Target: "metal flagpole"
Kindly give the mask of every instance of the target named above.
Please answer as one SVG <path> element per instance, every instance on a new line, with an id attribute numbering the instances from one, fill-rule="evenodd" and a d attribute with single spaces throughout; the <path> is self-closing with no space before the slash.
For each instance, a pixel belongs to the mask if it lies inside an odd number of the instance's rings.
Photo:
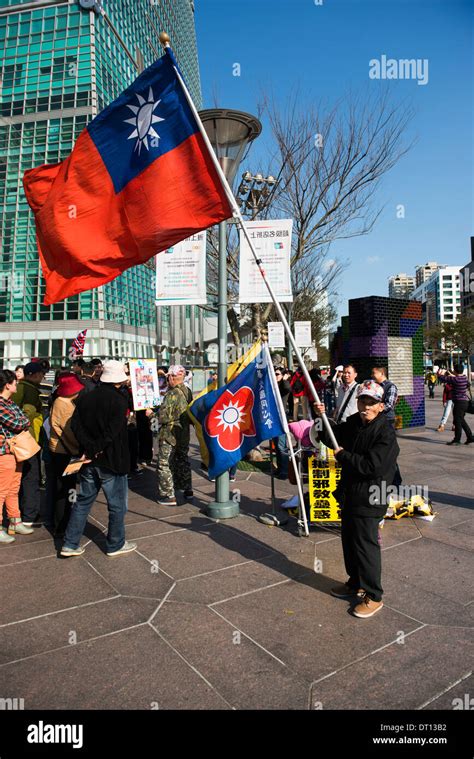
<path id="1" fill-rule="evenodd" d="M 178 69 L 174 66 L 175 71 L 189 106 L 196 120 L 212 161 L 220 179 L 230 204 L 233 209 L 233 217 L 238 222 L 250 248 L 278 315 L 284 326 L 285 331 L 301 368 L 310 391 L 314 398 L 316 403 L 321 403 L 306 366 L 300 353 L 293 335 L 281 306 L 277 300 L 272 287 L 266 276 L 262 263 L 258 256 L 245 224 L 244 220 L 234 196 L 212 147 L 197 110 Z M 325 413 L 320 416 L 325 426 L 334 449 L 340 448 Z M 160 41 L 164 48 L 170 48 L 169 35 L 165 33 L 160 33 Z"/>
<path id="2" fill-rule="evenodd" d="M 285 432 L 290 453 L 290 458 L 292 462 L 295 474 L 300 504 L 300 513 L 304 526 L 305 536 L 309 535 L 303 492 L 301 483 L 300 472 L 295 453 L 282 400 L 276 379 L 274 374 L 269 372 L 270 381 L 273 389 L 279 411 L 281 421 Z M 268 344 L 264 341 L 263 346 L 265 353 L 267 364 L 270 368 L 272 364 Z"/>

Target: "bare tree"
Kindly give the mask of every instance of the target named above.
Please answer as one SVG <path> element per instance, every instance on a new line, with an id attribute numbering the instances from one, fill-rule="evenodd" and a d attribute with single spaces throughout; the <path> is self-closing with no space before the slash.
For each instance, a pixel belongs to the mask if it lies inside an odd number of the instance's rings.
<path id="1" fill-rule="evenodd" d="M 302 288 L 299 282 L 303 271 L 310 272 L 319 292 L 331 290 L 346 264 L 334 259 L 328 260 L 330 248 L 336 240 L 369 234 L 382 210 L 377 194 L 381 179 L 412 146 L 405 141 L 405 134 L 414 110 L 404 104 L 392 105 L 385 94 L 363 100 L 350 96 L 329 108 L 322 105 L 301 107 L 302 98 L 297 93 L 281 108 L 270 97 L 264 100 L 259 108 L 266 112 L 272 129 L 273 143 L 268 156 L 268 167 L 278 166 L 277 185 L 258 214 L 263 218 L 292 218 L 294 223 L 291 264 L 293 285 L 296 295 L 309 292 L 306 283 Z M 269 319 L 272 307 L 256 304 L 239 319 L 228 311 L 234 340 L 253 323 L 254 331 Z M 234 230 L 230 228 L 228 244 L 228 272 L 230 304 L 237 302 L 238 270 L 238 241 Z M 211 233 L 209 244 L 209 293 L 217 293 L 217 238 Z"/>

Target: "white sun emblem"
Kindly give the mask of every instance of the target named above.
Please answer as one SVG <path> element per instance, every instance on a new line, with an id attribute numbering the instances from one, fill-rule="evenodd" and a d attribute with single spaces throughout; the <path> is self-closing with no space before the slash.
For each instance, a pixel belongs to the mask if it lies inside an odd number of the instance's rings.
<path id="1" fill-rule="evenodd" d="M 235 427 L 239 428 L 241 422 L 247 413 L 243 413 L 244 406 L 240 406 L 236 403 L 229 401 L 228 405 L 224 405 L 223 408 L 218 411 L 216 417 L 220 419 L 217 426 L 223 426 L 224 430 L 228 429 L 232 429 Z"/>
<path id="2" fill-rule="evenodd" d="M 134 150 L 138 150 L 139 156 L 143 144 L 149 151 L 148 136 L 158 139 L 159 141 L 160 137 L 154 129 L 152 125 L 159 122 L 164 121 L 164 119 L 153 114 L 154 110 L 162 100 L 155 102 L 152 89 L 150 86 L 147 102 L 140 94 L 136 95 L 140 106 L 127 104 L 127 107 L 135 114 L 133 118 L 123 120 L 127 123 L 132 124 L 135 128 L 128 138 L 129 139 L 137 138 Z"/>

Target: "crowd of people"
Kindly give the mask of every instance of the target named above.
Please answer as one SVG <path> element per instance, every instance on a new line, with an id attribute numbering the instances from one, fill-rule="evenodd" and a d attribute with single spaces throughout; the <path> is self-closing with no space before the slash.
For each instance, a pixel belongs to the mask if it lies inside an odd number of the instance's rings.
<path id="1" fill-rule="evenodd" d="M 80 556 L 85 550 L 81 543 L 88 516 L 101 488 L 105 495 L 109 515 L 105 549 L 110 558 L 133 552 L 137 545 L 125 539 L 125 523 L 130 479 L 140 475 L 153 458 L 153 432 L 157 432 L 157 504 L 176 507 L 179 490 L 189 502 L 193 496 L 189 451 L 191 422 L 187 409 L 192 400 L 191 373 L 180 365 L 158 368 L 163 387 L 160 406 L 135 412 L 128 365 L 116 360 L 75 360 L 71 367 L 57 371 L 52 386 L 44 380 L 50 369 L 49 361 L 34 359 L 14 371 L 0 369 L 0 503 L 3 515 L 0 543 L 12 543 L 18 535 L 28 535 L 42 522 L 61 543 L 60 555 L 64 557 Z M 386 366 L 372 366 L 371 377 L 360 383 L 356 366 L 350 363 L 338 366 L 326 376 L 314 365 L 309 373 L 319 398 L 314 396 L 300 367 L 293 372 L 282 366 L 274 367 L 276 381 L 287 417 L 314 427 L 312 440 L 332 445 L 326 428 L 314 424 L 321 414 L 326 414 L 338 444 L 334 452 L 342 470 L 337 499 L 342 508 L 342 538 L 344 559 L 349 580 L 332 592 L 338 598 L 356 597 L 355 615 L 366 619 L 382 607 L 381 559 L 377 528 L 387 504 L 369 502 L 368 483 L 384 483 L 397 486 L 402 482 L 397 462 L 398 450 L 395 433 L 398 387 L 388 379 Z M 463 429 L 468 443 L 474 440 L 465 419 L 470 385 L 461 366 L 455 366 L 453 372 L 443 370 L 438 377 L 444 388 L 445 409 L 438 431 L 443 430 L 452 407 L 456 434 L 450 444 L 459 444 Z M 289 459 L 285 434 L 273 440 L 276 456 L 276 477 L 287 479 Z M 23 460 L 17 460 L 14 439 L 28 429 L 39 450 Z M 45 503 L 41 510 L 41 482 L 46 484 Z M 217 377 L 213 372 L 207 390 L 214 388 Z M 229 474 L 235 479 L 235 466 Z"/>

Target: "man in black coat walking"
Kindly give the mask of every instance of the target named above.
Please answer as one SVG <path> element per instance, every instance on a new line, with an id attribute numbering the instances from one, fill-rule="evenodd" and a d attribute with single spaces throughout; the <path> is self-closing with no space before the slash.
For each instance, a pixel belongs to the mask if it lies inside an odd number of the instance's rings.
<path id="1" fill-rule="evenodd" d="M 100 385 L 92 392 L 81 394 L 76 403 L 76 409 L 71 420 L 71 429 L 89 462 L 81 468 L 79 475 L 79 490 L 76 501 L 72 506 L 71 516 L 66 531 L 61 556 L 79 556 L 86 550 L 79 545 L 90 510 L 101 488 L 106 497 L 109 514 L 108 532 L 106 542 L 107 557 L 115 557 L 136 550 L 137 544 L 125 541 L 124 518 L 127 510 L 128 496 L 128 484 L 127 477 L 130 467 L 127 427 L 128 399 L 119 389 L 129 380 L 120 361 L 110 360 L 104 364 Z"/>
<path id="2" fill-rule="evenodd" d="M 384 413 L 383 388 L 372 380 L 367 380 L 358 388 L 357 397 L 358 413 L 351 415 L 342 425 L 329 420 L 339 446 L 335 451 L 335 458 L 341 466 L 341 478 L 334 495 L 341 507 L 341 534 L 345 566 L 349 578 L 346 583 L 333 589 L 330 594 L 338 598 L 360 600 L 353 610 L 354 615 L 360 618 L 371 617 L 382 608 L 381 563 L 381 553 L 378 537 L 378 526 L 387 509 L 386 498 L 387 488 L 393 483 L 399 449 L 394 430 Z M 317 435 L 324 444 L 332 447 L 327 431 L 323 428 Z M 318 415 L 324 411 L 324 404 L 314 404 Z M 313 427 L 310 433 L 311 438 L 315 443 L 317 428 Z"/>

